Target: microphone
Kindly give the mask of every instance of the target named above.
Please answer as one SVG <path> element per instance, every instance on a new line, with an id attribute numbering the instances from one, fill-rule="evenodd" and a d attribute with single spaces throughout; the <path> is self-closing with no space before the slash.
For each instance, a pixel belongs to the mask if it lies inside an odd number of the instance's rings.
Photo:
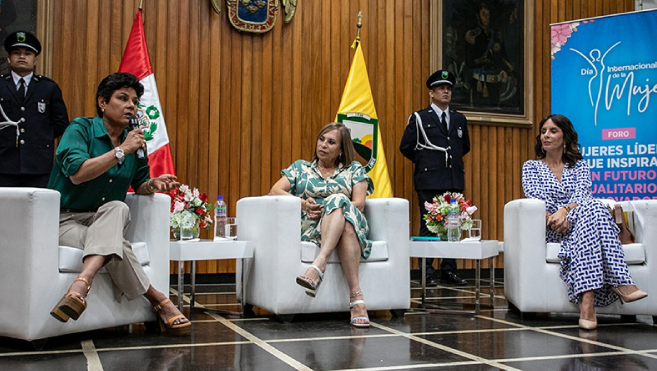
<path id="1" fill-rule="evenodd" d="M 129 124 L 130 130 L 134 130 L 139 128 L 139 123 L 138 119 L 135 115 L 131 115 L 129 118 Z M 144 149 L 140 147 L 136 151 L 137 158 L 142 159 L 145 157 Z"/>

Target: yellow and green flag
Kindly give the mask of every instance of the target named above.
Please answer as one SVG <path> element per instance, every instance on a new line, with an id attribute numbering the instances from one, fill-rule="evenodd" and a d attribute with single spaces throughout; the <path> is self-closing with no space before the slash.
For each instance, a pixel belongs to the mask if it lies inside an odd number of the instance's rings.
<path id="1" fill-rule="evenodd" d="M 365 167 L 374 184 L 374 192 L 367 198 L 386 198 L 393 197 L 392 189 L 387 167 L 380 130 L 364 58 L 358 38 L 351 47 L 356 49 L 338 111 L 336 117 L 336 121 L 343 123 L 350 129 L 357 158 L 361 163 L 366 163 Z"/>

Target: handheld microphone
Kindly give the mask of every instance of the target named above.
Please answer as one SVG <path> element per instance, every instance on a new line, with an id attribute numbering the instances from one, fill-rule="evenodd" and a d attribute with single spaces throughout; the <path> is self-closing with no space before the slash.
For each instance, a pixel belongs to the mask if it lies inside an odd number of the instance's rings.
<path id="1" fill-rule="evenodd" d="M 131 115 L 129 118 L 129 126 L 131 130 L 134 130 L 139 128 L 139 123 L 138 119 L 135 115 Z M 143 159 L 145 155 L 144 153 L 144 149 L 140 147 L 136 150 L 136 154 L 139 159 Z"/>

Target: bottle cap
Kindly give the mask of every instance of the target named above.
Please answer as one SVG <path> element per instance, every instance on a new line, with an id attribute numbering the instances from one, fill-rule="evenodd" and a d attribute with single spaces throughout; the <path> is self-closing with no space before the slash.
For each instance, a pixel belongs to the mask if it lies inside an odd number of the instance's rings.
<path id="1" fill-rule="evenodd" d="M 223 195 L 218 195 L 217 198 L 217 200 L 223 200 Z"/>

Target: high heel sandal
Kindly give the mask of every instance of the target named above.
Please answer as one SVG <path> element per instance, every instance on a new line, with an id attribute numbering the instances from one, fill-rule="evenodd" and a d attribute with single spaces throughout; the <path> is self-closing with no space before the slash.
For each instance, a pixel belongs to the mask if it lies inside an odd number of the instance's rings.
<path id="1" fill-rule="evenodd" d="M 322 272 L 318 266 L 314 265 L 310 265 L 310 267 L 316 270 L 319 278 L 317 282 L 314 281 L 305 275 L 301 275 L 296 278 L 296 283 L 301 286 L 305 288 L 306 294 L 314 298 L 319 287 L 323 279 L 324 272 Z"/>
<path id="2" fill-rule="evenodd" d="M 166 298 L 152 308 L 153 312 L 157 314 L 159 325 L 160 323 L 160 329 L 162 333 L 167 333 L 178 336 L 190 334 L 191 330 L 191 322 L 189 321 L 177 324 L 174 324 L 175 321 L 179 319 L 187 319 L 183 314 L 179 314 L 171 317 L 166 322 L 160 317 L 159 313 L 163 307 L 167 304 L 171 302 L 170 299 Z"/>
<path id="3" fill-rule="evenodd" d="M 369 318 L 366 314 L 366 316 L 362 316 L 352 317 L 350 321 L 350 325 L 355 327 L 362 328 L 370 328 L 370 323 Z M 360 304 L 365 306 L 365 301 L 361 299 L 355 300 L 349 303 L 350 310 L 355 306 Z M 362 296 L 362 292 L 358 292 L 353 295 L 351 297 L 355 298 L 359 296 Z M 356 322 L 361 321 L 363 322 Z"/>
<path id="4" fill-rule="evenodd" d="M 642 290 L 638 289 L 630 294 L 625 294 L 621 293 L 619 289 L 616 287 L 612 287 L 611 290 L 612 291 L 618 296 L 621 302 L 621 304 L 628 303 L 642 299 L 648 296 L 648 294 Z"/>
<path id="5" fill-rule="evenodd" d="M 593 320 L 579 319 L 579 326 L 581 329 L 588 330 L 595 330 L 597 327 L 597 319 Z"/>
<path id="6" fill-rule="evenodd" d="M 89 281 L 83 277 L 79 277 L 74 280 L 74 282 L 81 281 L 87 285 L 86 293 L 72 292 L 70 290 L 60 300 L 50 313 L 54 318 L 62 322 L 67 322 L 71 318 L 76 321 L 87 307 L 86 299 L 91 287 Z M 84 297 L 79 297 L 84 294 Z"/>

